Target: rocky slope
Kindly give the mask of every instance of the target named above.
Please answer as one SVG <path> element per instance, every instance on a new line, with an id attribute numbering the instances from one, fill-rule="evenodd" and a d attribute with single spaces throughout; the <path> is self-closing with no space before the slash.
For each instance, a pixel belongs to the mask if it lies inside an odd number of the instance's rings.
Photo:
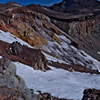
<path id="1" fill-rule="evenodd" d="M 41 7 L 42 11 L 38 6 L 36 10 L 34 5 L 31 5 L 27 6 L 28 8 L 45 14 L 51 18 L 51 22 L 53 23 L 61 29 L 66 32 L 66 35 L 72 42 L 73 40 L 72 44 L 78 48 L 83 50 L 89 54 L 96 59 L 100 61 L 100 56 L 98 56 L 98 52 L 100 52 L 100 46 L 99 46 L 100 44 L 99 39 L 100 41 L 100 36 L 99 32 L 100 32 L 99 28 L 100 24 L 99 21 L 100 23 L 99 19 L 100 19 L 99 15 L 100 9 L 100 5 L 99 1 L 95 0 L 90 1 L 86 0 L 86 1 L 82 9 L 80 8 L 79 7 L 77 12 L 79 13 L 75 13 L 76 12 L 75 11 L 68 13 L 64 13 L 58 12 L 53 11 L 47 8 L 43 9 L 45 8 Z M 61 3 L 57 5 L 59 5 L 59 12 L 61 8 L 62 10 L 61 6 L 64 6 L 63 2 L 64 3 L 66 3 L 64 4 L 71 2 L 75 2 L 71 4 L 73 4 L 73 5 L 78 3 L 78 6 L 79 4 L 82 8 L 81 4 L 83 4 L 83 2 L 84 1 L 78 1 L 80 0 L 75 1 L 71 0 L 65 0 Z M 70 7 L 66 6 L 65 7 L 66 9 L 70 9 Z M 85 5 L 86 4 L 88 5 L 88 9 Z M 56 8 L 58 8 L 55 5 L 53 6 Z M 53 10 L 55 10 L 54 8 Z"/>
<path id="2" fill-rule="evenodd" d="M 50 70 L 50 69 L 47 65 L 47 58 L 42 54 L 41 50 L 40 50 L 29 48 L 26 46 L 21 45 L 19 42 L 14 42 L 11 44 L 1 41 L 0 42 L 1 46 L 0 44 L 0 50 L 1 56 L 5 57 L 11 60 L 12 61 L 17 62 L 17 61 L 25 64 L 30 66 L 36 70 L 40 70 L 45 71 L 46 70 Z"/>
<path id="3" fill-rule="evenodd" d="M 61 3 L 55 4 L 52 6 L 51 7 L 52 10 L 59 12 L 67 13 L 71 12 L 76 13 L 82 13 L 82 11 L 85 12 L 89 12 L 89 11 L 92 7 L 95 8 L 99 8 L 100 4 L 100 2 L 99 2 L 96 0 L 63 0 Z"/>
<path id="4" fill-rule="evenodd" d="M 32 4 L 25 7 L 26 6 L 21 6 L 21 5 L 14 2 L 9 2 L 5 4 L 0 4 L 0 45 L 0 55 L 4 57 L 8 58 L 12 61 L 17 61 L 30 66 L 35 69 L 45 71 L 51 69 L 47 66 L 50 65 L 57 68 L 61 68 L 67 70 L 71 72 L 75 72 L 77 71 L 79 72 L 100 74 L 100 21 L 100 3 L 96 0 L 85 0 L 84 4 L 82 0 L 63 0 L 60 4 L 56 4 L 49 8 L 50 7 L 44 7 Z M 7 43 L 7 42 L 12 40 L 17 41 L 19 37 L 30 45 L 34 47 L 35 48 L 30 48 L 25 45 L 22 45 L 18 42 L 13 42 Z M 9 32 L 13 34 L 13 35 L 7 33 Z M 10 87 L 6 87 L 7 89 Z M 54 100 L 57 99 L 56 97 Z M 9 41 L 4 41 L 7 40 Z"/>

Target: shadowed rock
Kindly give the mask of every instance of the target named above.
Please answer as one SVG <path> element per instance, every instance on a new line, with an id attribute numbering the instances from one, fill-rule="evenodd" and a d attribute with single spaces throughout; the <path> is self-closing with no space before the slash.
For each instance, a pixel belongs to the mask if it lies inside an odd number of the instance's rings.
<path id="1" fill-rule="evenodd" d="M 87 89 L 85 90 L 84 91 L 84 95 L 82 100 L 100 100 L 100 90 L 92 89 Z"/>
<path id="2" fill-rule="evenodd" d="M 74 13 L 78 11 L 78 12 L 83 9 L 84 9 L 84 12 L 86 8 L 95 7 L 100 6 L 100 2 L 99 2 L 96 0 L 63 0 L 61 3 L 55 4 L 52 6 L 51 5 L 51 9 L 59 12 L 63 12 L 67 13 L 70 12 L 74 12 Z"/>

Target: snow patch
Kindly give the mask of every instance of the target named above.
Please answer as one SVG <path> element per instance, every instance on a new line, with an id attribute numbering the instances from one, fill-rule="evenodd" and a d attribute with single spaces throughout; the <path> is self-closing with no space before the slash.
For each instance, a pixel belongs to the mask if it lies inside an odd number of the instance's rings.
<path id="1" fill-rule="evenodd" d="M 14 62 L 15 66 L 16 64 L 17 70 L 17 74 L 21 76 L 25 81 L 26 84 L 28 88 L 34 89 L 34 91 L 36 94 L 38 90 L 42 91 L 43 93 L 46 92 L 51 93 L 53 96 L 61 98 L 72 99 L 77 100 L 81 100 L 83 96 L 83 92 L 86 88 L 87 89 L 91 88 L 100 89 L 100 75 L 86 73 L 74 72 L 73 73 L 62 69 L 57 69 L 51 66 L 49 66 L 52 70 L 44 72 L 38 70 L 34 70 L 29 66 L 22 64 L 18 62 Z"/>
<path id="2" fill-rule="evenodd" d="M 100 52 L 97 53 L 100 54 Z"/>
<path id="3" fill-rule="evenodd" d="M 68 64 L 70 64 L 66 62 L 56 58 L 47 54 L 43 52 L 42 53 L 46 56 L 47 60 L 48 60 L 61 63 Z"/>
<path id="4" fill-rule="evenodd" d="M 13 35 L 9 32 L 5 32 L 1 30 L 0 31 L 0 40 L 5 41 L 3 42 L 11 43 L 17 41 L 21 43 L 22 45 L 26 45 L 31 48 L 34 48 L 27 43 Z"/>
<path id="5" fill-rule="evenodd" d="M 2 57 L 3 56 L 0 56 L 0 60 Z"/>
<path id="6" fill-rule="evenodd" d="M 48 9 L 44 7 L 41 7 L 44 9 L 51 12 L 55 12 L 55 11 Z"/>
<path id="7" fill-rule="evenodd" d="M 23 7 L 19 4 L 11 4 L 18 7 Z"/>
<path id="8" fill-rule="evenodd" d="M 47 41 L 48 45 L 43 45 L 43 49 L 50 53 L 52 53 L 56 55 L 62 60 L 68 64 L 75 64 L 77 65 L 86 67 L 91 69 L 98 70 L 99 72 L 100 68 L 100 62 L 96 60 L 87 54 L 83 51 L 82 50 L 78 50 L 78 49 L 71 45 L 71 41 L 65 36 L 62 34 L 58 34 L 60 35 L 55 34 L 59 39 L 60 40 L 62 45 L 59 45 L 57 42 L 47 35 L 47 34 L 43 29 L 39 28 L 40 31 Z M 55 59 L 50 59 L 53 60 Z"/>

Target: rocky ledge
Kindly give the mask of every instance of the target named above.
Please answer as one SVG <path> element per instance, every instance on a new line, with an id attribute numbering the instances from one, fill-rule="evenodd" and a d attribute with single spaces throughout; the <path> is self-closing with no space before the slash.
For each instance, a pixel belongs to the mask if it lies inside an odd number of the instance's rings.
<path id="1" fill-rule="evenodd" d="M 82 66 L 76 65 L 70 65 L 62 63 L 52 61 L 48 60 L 48 65 L 52 66 L 59 69 L 61 68 L 62 69 L 67 70 L 71 72 L 83 72 L 93 74 L 100 74 L 100 72 L 97 71 L 99 70 L 92 70 L 88 68 Z"/>
<path id="2" fill-rule="evenodd" d="M 0 45 L 1 43 L 0 48 L 0 52 L 1 56 L 5 57 L 11 60 L 12 61 L 20 62 L 22 63 L 30 66 L 36 70 L 40 70 L 44 71 L 46 70 L 50 70 L 50 69 L 47 65 L 47 59 L 43 53 L 42 53 L 40 49 L 36 49 L 30 48 L 24 45 L 22 45 L 18 42 L 14 42 L 11 44 L 4 42 L 0 40 Z"/>

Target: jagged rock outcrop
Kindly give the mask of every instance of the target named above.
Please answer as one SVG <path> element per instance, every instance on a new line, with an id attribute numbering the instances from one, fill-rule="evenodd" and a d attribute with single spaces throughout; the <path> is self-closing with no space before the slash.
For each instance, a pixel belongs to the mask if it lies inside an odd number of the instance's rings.
<path id="1" fill-rule="evenodd" d="M 92 89 L 87 89 L 85 90 L 84 91 L 84 95 L 82 99 L 83 100 L 99 100 L 100 98 L 100 90 Z"/>
<path id="2" fill-rule="evenodd" d="M 82 13 L 82 10 L 84 12 L 88 12 L 90 7 L 91 10 L 91 7 L 96 7 L 100 6 L 100 2 L 99 2 L 96 0 L 63 0 L 61 3 L 55 4 L 52 6 L 51 7 L 52 10 L 59 12 L 67 13 L 71 12 L 76 13 L 80 13 L 78 12 Z M 88 9 L 87 10 L 87 8 L 88 8 Z"/>
<path id="3" fill-rule="evenodd" d="M 1 58 L 0 61 L 0 100 L 6 100 L 10 99 L 11 100 L 16 100 L 14 99 L 18 100 L 22 99 L 20 100 L 36 100 L 32 98 L 35 96 L 34 95 L 31 90 L 26 87 L 28 86 L 26 86 L 24 81 L 20 76 L 16 75 L 16 67 L 9 59 L 5 58 Z"/>

